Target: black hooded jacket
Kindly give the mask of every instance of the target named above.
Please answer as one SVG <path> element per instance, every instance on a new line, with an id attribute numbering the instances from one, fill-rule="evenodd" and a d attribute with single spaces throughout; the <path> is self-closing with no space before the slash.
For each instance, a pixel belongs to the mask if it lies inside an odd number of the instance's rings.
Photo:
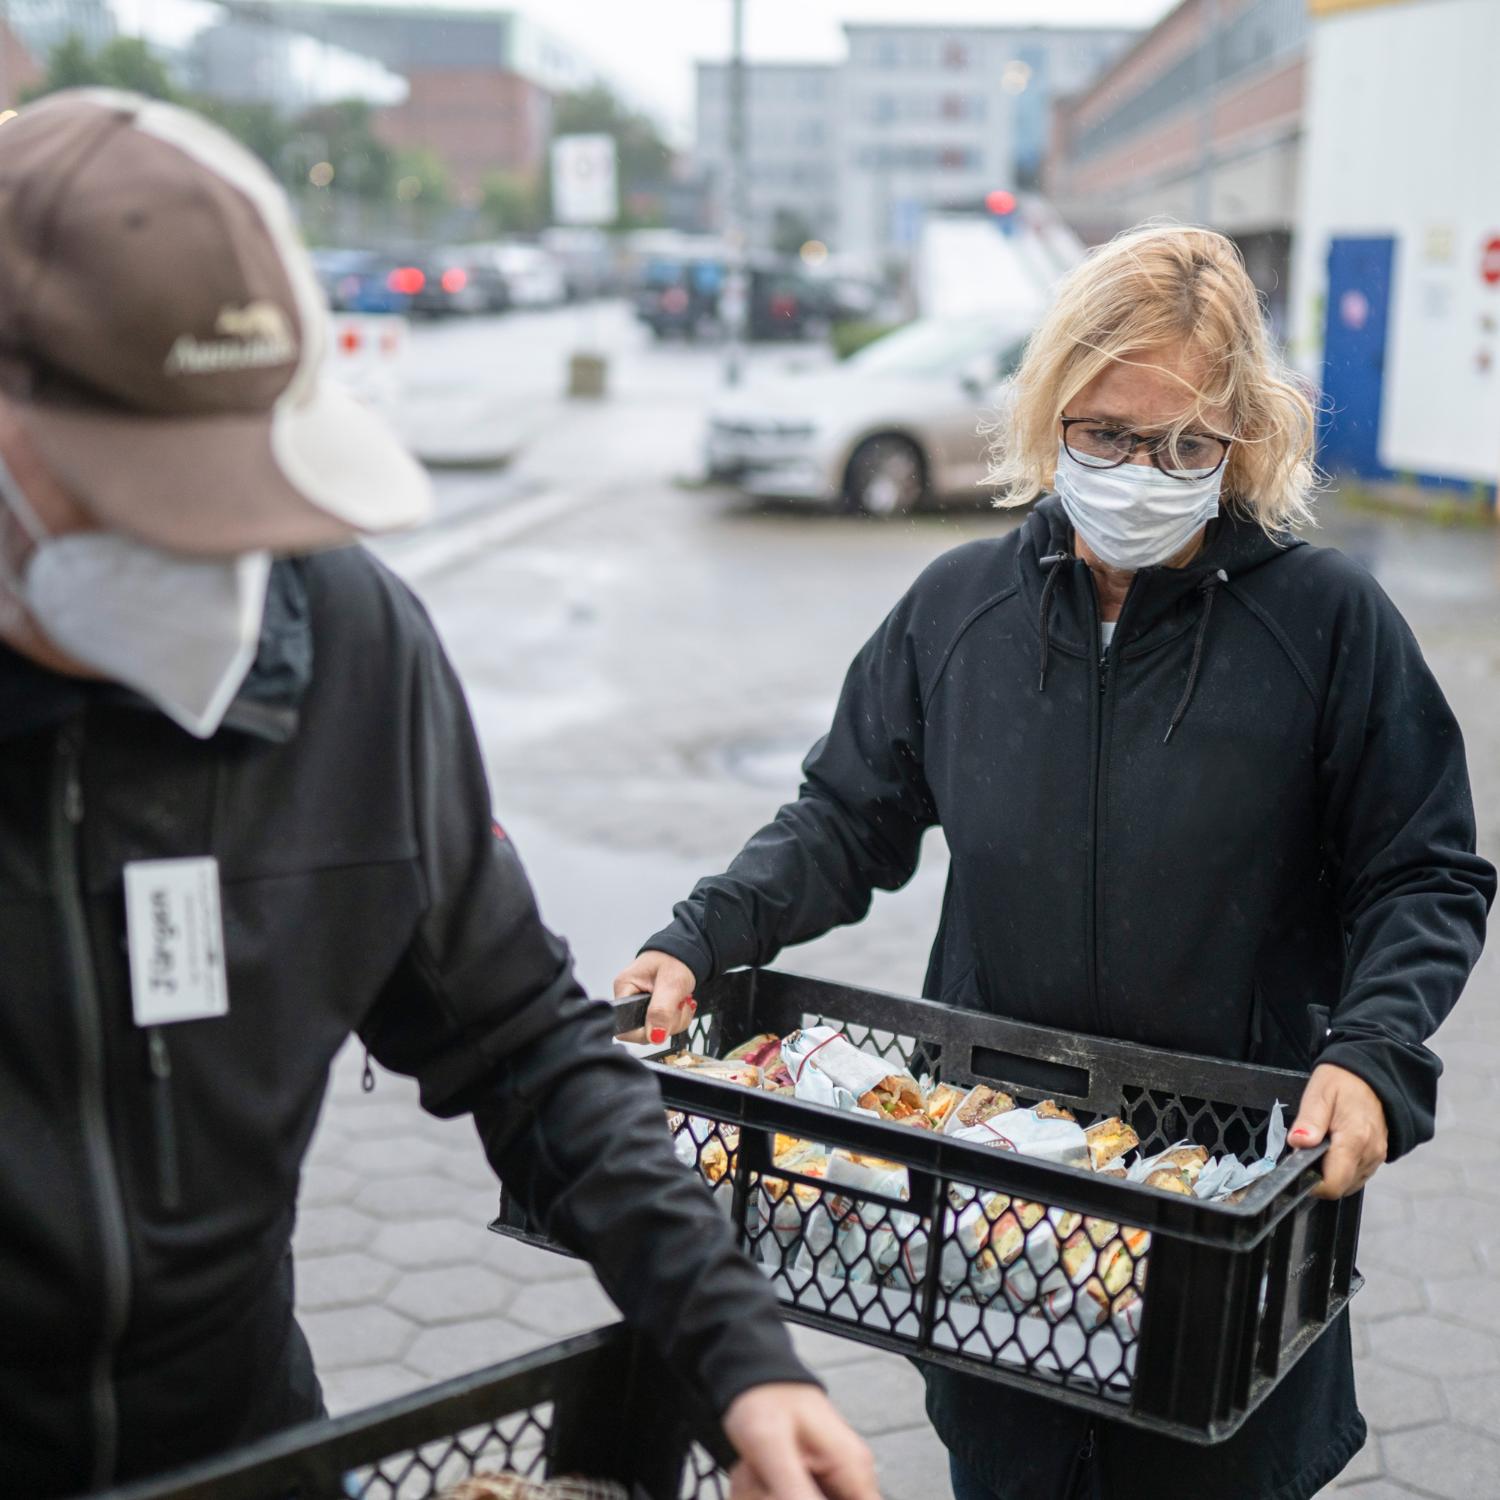
<path id="1" fill-rule="evenodd" d="M 830 731 L 807 758 L 802 794 L 747 844 L 724 875 L 702 881 L 647 946 L 680 957 L 701 980 L 736 965 L 769 963 L 782 948 L 864 916 L 874 888 L 896 889 L 914 873 L 924 830 L 942 825 L 952 867 L 924 993 L 934 998 L 1042 1024 L 1181 1050 L 1299 1068 L 1333 1062 L 1365 1078 L 1384 1104 L 1393 1159 L 1432 1135 L 1440 1062 L 1424 1044 L 1457 1000 L 1480 950 L 1495 873 L 1475 852 L 1474 818 L 1460 731 L 1404 620 L 1371 577 L 1336 550 L 1268 537 L 1254 522 L 1223 516 L 1190 567 L 1137 573 L 1107 652 L 1100 652 L 1096 592 L 1058 501 L 1044 499 L 1016 532 L 957 548 L 930 565 L 854 660 Z M 1272 1400 L 1226 1449 L 1239 1455 L 1214 1488 L 1155 1491 L 1287 1499 L 1313 1492 L 1359 1445 L 1345 1330 L 1323 1340 L 1306 1362 L 1323 1396 Z M 1025 1414 L 1030 1403 L 934 1377 L 933 1414 L 948 1445 L 982 1463 L 1047 1443 L 1058 1424 Z M 1170 1443 L 1173 1464 L 1202 1462 L 1201 1451 Z M 987 1401 L 984 1433 L 957 1414 Z"/>
<path id="2" fill-rule="evenodd" d="M 491 1162 L 552 1235 L 591 1258 L 607 1289 L 721 1409 L 740 1391 L 768 1380 L 805 1380 L 762 1275 L 735 1250 L 728 1223 L 672 1154 L 655 1081 L 613 1042 L 609 1009 L 584 998 L 563 944 L 543 926 L 513 845 L 491 818 L 488 786 L 461 690 L 419 605 L 359 548 L 275 568 L 257 664 L 218 735 L 198 742 L 125 690 L 64 680 L 0 649 L 0 1494 L 39 1500 L 159 1471 L 317 1414 L 322 1399 L 293 1310 L 289 1247 L 302 1159 L 321 1109 L 330 1062 L 353 1030 L 382 1064 L 419 1079 L 423 1106 L 439 1116 L 473 1115 Z M 219 862 L 230 1013 L 143 1031 L 133 1025 L 121 874 L 128 861 L 204 855 Z"/>

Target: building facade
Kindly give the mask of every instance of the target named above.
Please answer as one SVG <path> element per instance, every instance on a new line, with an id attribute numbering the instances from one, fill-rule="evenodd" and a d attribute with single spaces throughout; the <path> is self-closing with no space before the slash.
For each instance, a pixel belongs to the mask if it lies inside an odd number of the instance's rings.
<path id="1" fill-rule="evenodd" d="M 546 169 L 553 94 L 597 82 L 598 74 L 581 54 L 524 15 L 508 9 L 446 9 L 410 0 L 382 3 L 378 0 L 225 0 L 231 12 L 252 17 L 273 17 L 277 23 L 349 52 L 371 58 L 408 82 L 405 100 L 380 111 L 376 122 L 383 137 L 397 149 L 428 149 L 443 159 L 461 199 L 477 201 L 486 177 L 499 172 L 534 179 Z"/>
<path id="2" fill-rule="evenodd" d="M 1206 224 L 1236 238 L 1279 330 L 1285 330 L 1291 235 L 1296 211 L 1305 83 L 1307 0 L 1184 0 L 1086 89 L 1058 105 L 1044 176 L 1045 192 L 1086 240 L 1097 241 L 1152 216 Z"/>
<path id="3" fill-rule="evenodd" d="M 836 241 L 839 231 L 836 143 L 838 127 L 838 70 L 832 64 L 758 64 L 744 68 L 746 191 L 749 241 L 759 247 L 794 238 Z M 726 63 L 700 63 L 697 68 L 695 157 L 706 180 L 709 223 L 722 225 L 727 221 L 729 182 L 730 69 Z"/>
<path id="4" fill-rule="evenodd" d="M 845 27 L 847 59 L 839 64 L 752 64 L 746 66 L 746 144 L 751 240 L 760 245 L 775 243 L 775 225 L 798 218 L 831 245 L 869 261 L 910 254 L 929 211 L 979 208 L 990 191 L 1034 186 L 1044 154 L 1050 105 L 1058 93 L 1081 87 L 1139 34 L 1129 29 L 851 24 Z M 728 173 L 728 67 L 704 64 L 698 70 L 697 157 L 712 181 L 715 224 L 722 224 Z"/>
<path id="5" fill-rule="evenodd" d="M 189 45 L 184 63 L 187 81 L 195 91 L 227 102 L 264 104 L 291 116 L 323 104 L 356 98 L 378 106 L 396 106 L 408 97 L 406 80 L 375 59 L 265 19 L 231 16 L 198 32 Z"/>
<path id="6" fill-rule="evenodd" d="M 849 57 L 843 68 L 841 166 L 842 247 L 877 259 L 910 251 L 928 211 L 980 210 L 988 192 L 1030 187 L 1041 163 L 1050 104 L 1060 91 L 1079 86 L 1100 71 L 1139 34 L 1132 30 L 986 26 L 950 27 L 851 24 L 845 27 Z"/>

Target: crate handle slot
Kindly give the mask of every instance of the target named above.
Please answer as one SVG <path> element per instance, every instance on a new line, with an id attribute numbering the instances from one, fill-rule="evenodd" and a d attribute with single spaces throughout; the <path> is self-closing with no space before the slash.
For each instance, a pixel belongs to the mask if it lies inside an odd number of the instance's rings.
<path id="1" fill-rule="evenodd" d="M 1007 1084 L 1019 1092 L 1054 1096 L 1059 1094 L 1078 1100 L 1087 1100 L 1091 1093 L 1091 1072 L 1088 1068 L 976 1045 L 972 1048 L 970 1071 L 974 1074 Z"/>

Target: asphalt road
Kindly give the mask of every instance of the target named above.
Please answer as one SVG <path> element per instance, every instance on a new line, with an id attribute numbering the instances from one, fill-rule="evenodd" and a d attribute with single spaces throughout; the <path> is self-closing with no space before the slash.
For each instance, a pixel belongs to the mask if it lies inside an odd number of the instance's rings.
<path id="1" fill-rule="evenodd" d="M 1016 523 L 982 507 L 882 524 L 812 512 L 767 511 L 676 481 L 695 472 L 702 409 L 718 378 L 712 353 L 650 345 L 617 309 L 419 329 L 407 426 L 458 444 L 466 422 L 520 451 L 508 468 L 442 473 L 440 517 L 427 533 L 381 547 L 426 599 L 466 684 L 489 762 L 496 809 L 527 860 L 549 921 L 571 939 L 585 980 L 598 994 L 699 873 L 718 868 L 795 787 L 797 761 L 825 723 L 849 658 L 924 563 L 954 544 Z M 609 1307 L 582 1269 L 484 1234 L 494 1188 L 470 1130 L 423 1119 L 404 1080 L 383 1078 L 373 1096 L 359 1093 L 354 1055 L 344 1058 L 308 1173 L 298 1244 L 302 1309 L 335 1410 L 381 1398 L 605 1320 Z M 1368 1195 L 1356 1327 L 1362 1397 L 1376 1435 L 1338 1487 L 1359 1498 L 1500 1495 L 1500 1145 L 1493 1126 L 1500 1044 L 1495 963 L 1488 958 L 1438 1045 L 1448 1060 L 1439 1141 L 1381 1176 Z M 1466 728 L 1485 848 L 1500 848 L 1500 554 L 1492 532 L 1439 530 L 1417 521 L 1352 516 L 1328 500 L 1324 535 L 1371 565 L 1412 621 Z M 875 1447 L 888 1496 L 932 1500 L 948 1493 L 943 1455 L 922 1421 L 919 1384 L 905 1363 L 835 1339 L 798 1336 Z M 935 835 L 918 876 L 902 893 L 878 899 L 869 921 L 787 955 L 784 966 L 917 994 L 942 890 L 944 853 Z M 568 402 L 562 395 L 567 352 L 583 340 L 611 352 L 612 396 L 600 403 Z M 818 355 L 782 350 L 757 357 L 762 366 Z"/>

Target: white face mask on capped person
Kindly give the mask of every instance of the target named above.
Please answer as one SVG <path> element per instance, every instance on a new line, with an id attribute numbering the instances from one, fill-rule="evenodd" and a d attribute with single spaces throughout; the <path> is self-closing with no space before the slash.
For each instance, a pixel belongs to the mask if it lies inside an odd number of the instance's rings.
<path id="1" fill-rule="evenodd" d="M 1151 464 L 1125 463 L 1110 469 L 1094 469 L 1081 463 L 1060 442 L 1054 482 L 1065 512 L 1077 533 L 1101 562 L 1125 572 L 1163 564 L 1182 551 L 1198 530 L 1218 515 L 1223 467 L 1203 479 L 1176 479 Z"/>
<path id="2" fill-rule="evenodd" d="M 0 497 L 37 546 L 22 577 L 7 580 L 38 626 L 59 649 L 105 677 L 136 690 L 190 734 L 205 740 L 217 730 L 256 657 L 271 563 L 270 552 L 258 551 L 223 560 L 180 557 L 114 533 L 94 532 L 50 536 L 41 525 L 21 489 L 0 459 Z"/>

